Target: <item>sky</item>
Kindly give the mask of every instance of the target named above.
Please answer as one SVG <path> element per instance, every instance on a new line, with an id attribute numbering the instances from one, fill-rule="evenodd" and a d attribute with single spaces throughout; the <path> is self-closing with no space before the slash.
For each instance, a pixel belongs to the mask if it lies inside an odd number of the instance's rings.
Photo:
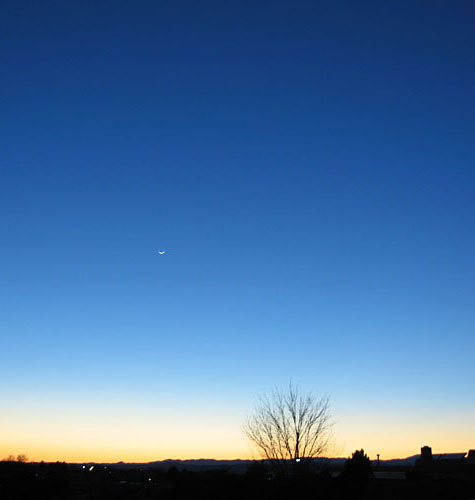
<path id="1" fill-rule="evenodd" d="M 0 238 L 0 457 L 25 453 L 33 461 L 147 461 L 171 458 L 252 458 L 257 456 L 241 430 L 261 394 L 292 381 L 305 392 L 329 396 L 334 424 L 333 456 L 349 456 L 357 447 L 383 459 L 411 456 L 428 444 L 437 452 L 462 452 L 475 447 L 475 416 L 473 356 L 475 348 L 475 156 L 474 152 L 475 80 L 475 5 L 470 1 L 243 1 L 5 0 L 0 8 L 1 72 Z"/>

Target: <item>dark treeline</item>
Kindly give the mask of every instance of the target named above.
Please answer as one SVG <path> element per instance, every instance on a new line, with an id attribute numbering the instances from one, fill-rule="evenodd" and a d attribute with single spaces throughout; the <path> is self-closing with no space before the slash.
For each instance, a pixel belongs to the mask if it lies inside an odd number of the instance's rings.
<path id="1" fill-rule="evenodd" d="M 379 479 L 373 472 L 370 465 L 361 460 L 349 460 L 341 470 L 324 468 L 311 473 L 291 474 L 284 477 L 277 477 L 261 462 L 254 462 L 243 475 L 220 470 L 193 472 L 172 467 L 168 469 L 125 469 L 112 466 L 57 463 L 34 463 L 0 462 L 0 499 L 6 500 L 87 500 L 198 499 L 202 500 L 227 499 L 254 499 L 265 500 L 294 499 L 303 496 L 309 499 L 336 499 L 387 500 L 432 498 L 437 499 L 467 500 L 475 498 L 475 476 L 472 470 L 468 473 L 435 478 L 415 468 L 406 468 L 404 480 Z"/>

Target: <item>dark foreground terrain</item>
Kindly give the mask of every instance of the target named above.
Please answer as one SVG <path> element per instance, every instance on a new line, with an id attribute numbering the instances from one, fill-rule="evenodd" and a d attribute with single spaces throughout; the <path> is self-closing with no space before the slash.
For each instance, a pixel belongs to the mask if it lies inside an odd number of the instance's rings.
<path id="1" fill-rule="evenodd" d="M 415 467 L 386 470 L 374 469 L 368 477 L 341 473 L 343 469 L 324 468 L 309 474 L 289 474 L 285 477 L 274 477 L 265 465 L 257 462 L 250 465 L 244 474 L 239 474 L 222 469 L 199 471 L 180 470 L 175 467 L 166 468 L 128 468 L 109 465 L 83 465 L 60 463 L 32 463 L 0 462 L 0 500 L 113 500 L 128 499 L 132 500 L 153 499 L 221 499 L 250 499 L 269 500 L 305 498 L 310 499 L 365 499 L 372 500 L 425 499 L 468 500 L 475 499 L 475 475 L 472 466 L 449 471 L 428 471 Z"/>

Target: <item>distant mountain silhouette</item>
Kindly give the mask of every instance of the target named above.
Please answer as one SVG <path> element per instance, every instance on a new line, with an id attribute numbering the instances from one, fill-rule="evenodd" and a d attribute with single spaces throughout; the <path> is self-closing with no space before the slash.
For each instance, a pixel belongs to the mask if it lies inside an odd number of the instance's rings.
<path id="1" fill-rule="evenodd" d="M 174 466 L 177 470 L 203 471 L 208 470 L 225 469 L 237 473 L 244 473 L 255 460 L 243 460 L 239 459 L 231 460 L 207 459 L 191 459 L 187 460 L 173 459 L 165 459 L 167 460 L 147 462 L 146 463 L 138 462 L 124 462 L 110 463 L 84 462 L 85 465 L 98 465 L 115 467 L 123 469 L 142 468 L 140 469 L 157 468 L 162 468 L 166 470 Z M 318 458 L 313 462 L 318 466 L 326 465 L 332 467 L 342 467 L 348 458 Z M 379 464 L 392 465 L 413 465 L 419 455 L 405 459 L 400 459 L 385 461 L 381 460 Z"/>
<path id="2" fill-rule="evenodd" d="M 418 454 L 406 458 L 398 459 L 381 460 L 379 461 L 380 465 L 389 466 L 412 466 L 415 464 L 416 460 L 420 458 L 420 454 Z M 375 465 L 379 462 L 376 460 L 372 460 L 372 465 Z"/>
<path id="3" fill-rule="evenodd" d="M 380 464 L 386 466 L 414 466 L 417 460 L 421 458 L 421 454 L 417 454 L 403 459 L 380 460 Z M 458 453 L 452 453 L 432 454 L 432 460 L 435 461 L 445 459 L 451 460 L 464 458 L 467 453 L 465 452 Z M 373 460 L 372 463 L 373 465 L 377 464 L 377 460 Z"/>
<path id="4" fill-rule="evenodd" d="M 160 461 L 144 462 L 120 462 L 112 463 L 82 462 L 79 464 L 109 466 L 124 469 L 128 469 L 137 468 L 142 469 L 161 468 L 167 470 L 173 467 L 179 470 L 185 469 L 196 472 L 210 470 L 225 469 L 238 474 L 246 472 L 248 468 L 256 460 L 243 460 L 239 459 L 231 460 L 207 459 L 202 458 L 185 460 L 175 459 L 168 459 Z M 406 458 L 398 459 L 380 460 L 379 465 L 385 467 L 395 467 L 414 466 L 417 460 L 422 456 L 418 454 Z M 347 458 L 322 458 L 315 459 L 315 463 L 316 467 L 326 466 L 339 468 L 343 466 Z M 447 453 L 443 454 L 433 454 L 433 461 L 441 459 L 459 459 L 464 457 L 467 453 Z M 373 459 L 372 466 L 377 465 L 378 461 Z"/>
<path id="5" fill-rule="evenodd" d="M 168 459 L 161 461 L 156 461 L 144 463 L 128 463 L 124 462 L 101 464 L 120 468 L 162 468 L 167 470 L 173 467 L 179 470 L 186 469 L 192 471 L 201 471 L 221 469 L 225 469 L 237 473 L 244 473 L 253 461 L 251 460 L 239 460 L 241 459 L 231 460 L 201 459 L 180 460 L 178 459 Z"/>

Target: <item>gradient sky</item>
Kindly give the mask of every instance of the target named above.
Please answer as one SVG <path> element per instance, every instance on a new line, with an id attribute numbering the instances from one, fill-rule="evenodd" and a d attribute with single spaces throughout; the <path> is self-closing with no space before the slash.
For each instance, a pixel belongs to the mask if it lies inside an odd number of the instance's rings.
<path id="1" fill-rule="evenodd" d="M 475 348 L 475 157 L 474 150 L 475 82 L 475 4 L 470 1 L 243 1 L 5 0 L 0 9 L 2 60 L 0 314 L 0 457 L 25 452 L 32 460 L 149 460 L 169 458 L 249 458 L 253 454 L 240 429 L 260 393 L 293 380 L 304 390 L 330 395 L 335 425 L 334 455 L 347 456 L 358 447 L 383 458 L 411 456 L 427 443 L 437 452 L 457 452 L 475 448 L 474 352 Z"/>

